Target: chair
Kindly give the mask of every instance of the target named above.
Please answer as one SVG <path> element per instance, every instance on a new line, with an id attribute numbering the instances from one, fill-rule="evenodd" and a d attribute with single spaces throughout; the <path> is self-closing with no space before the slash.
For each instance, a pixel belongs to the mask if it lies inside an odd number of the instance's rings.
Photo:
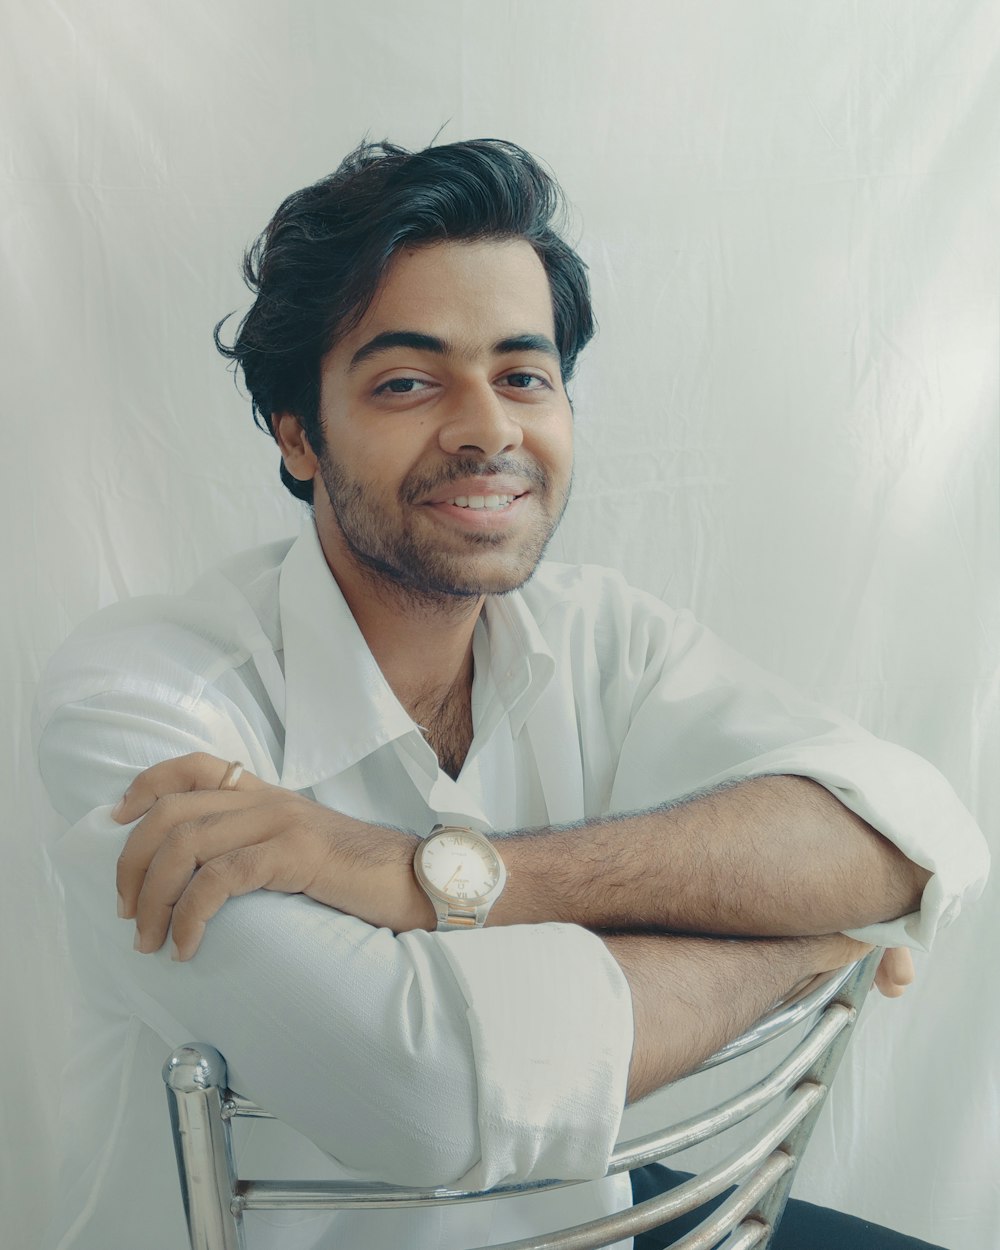
<path id="1" fill-rule="evenodd" d="M 736 1184 L 733 1194 L 674 1246 L 674 1250 L 747 1250 L 768 1247 L 785 1205 L 796 1168 L 873 979 L 881 953 L 877 949 L 856 964 L 838 972 L 797 1002 L 776 1010 L 695 1069 L 701 1071 L 732 1060 L 778 1038 L 808 1020 L 807 1032 L 765 1077 L 711 1108 L 678 1124 L 617 1145 L 608 1170 L 609 1175 L 643 1166 L 703 1142 L 760 1112 L 765 1121 L 748 1144 L 672 1190 L 610 1216 L 535 1237 L 508 1242 L 491 1250 L 594 1250 L 658 1226 L 691 1211 Z M 500 1198 L 583 1182 L 551 1180 L 505 1185 L 486 1191 L 409 1188 L 378 1183 L 254 1180 L 235 1175 L 229 1125 L 235 1116 L 274 1118 L 226 1087 L 226 1061 L 212 1046 L 198 1043 L 178 1047 L 165 1062 L 164 1073 L 182 1191 L 192 1250 L 244 1250 L 243 1214 L 266 1209 L 324 1210 L 422 1206 Z"/>

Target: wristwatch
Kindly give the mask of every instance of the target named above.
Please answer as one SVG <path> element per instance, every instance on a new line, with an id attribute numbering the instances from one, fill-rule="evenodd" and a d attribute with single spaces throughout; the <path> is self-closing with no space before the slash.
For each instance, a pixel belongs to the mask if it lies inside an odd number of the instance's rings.
<path id="1" fill-rule="evenodd" d="M 414 871 L 418 882 L 430 898 L 437 914 L 437 931 L 447 931 L 482 927 L 490 910 L 505 886 L 507 875 L 505 866 L 494 846 L 486 837 L 469 827 L 434 825 L 429 836 L 418 845 L 413 862 Z"/>

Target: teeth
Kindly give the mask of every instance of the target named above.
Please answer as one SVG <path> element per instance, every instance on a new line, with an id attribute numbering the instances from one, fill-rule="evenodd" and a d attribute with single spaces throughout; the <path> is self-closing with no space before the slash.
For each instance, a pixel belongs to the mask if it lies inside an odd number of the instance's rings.
<path id="1" fill-rule="evenodd" d="M 496 510 L 510 505 L 514 499 L 514 495 L 490 495 L 486 496 L 460 496 L 450 501 L 454 506 L 470 508 L 476 510 Z"/>

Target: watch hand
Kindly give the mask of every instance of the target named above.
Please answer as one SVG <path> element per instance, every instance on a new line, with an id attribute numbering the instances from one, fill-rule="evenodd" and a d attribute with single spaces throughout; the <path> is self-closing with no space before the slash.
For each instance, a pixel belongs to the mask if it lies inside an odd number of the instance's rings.
<path id="1" fill-rule="evenodd" d="M 446 890 L 451 883 L 458 874 L 462 869 L 463 865 L 459 864 L 448 880 L 441 889 Z"/>

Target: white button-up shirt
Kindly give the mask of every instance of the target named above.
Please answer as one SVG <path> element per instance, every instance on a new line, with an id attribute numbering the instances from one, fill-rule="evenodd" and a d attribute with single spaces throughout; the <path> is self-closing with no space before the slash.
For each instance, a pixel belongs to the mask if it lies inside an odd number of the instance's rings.
<path id="1" fill-rule="evenodd" d="M 736 777 L 789 773 L 813 777 L 934 874 L 915 914 L 856 933 L 875 944 L 923 946 L 984 883 L 988 862 L 983 837 L 932 766 L 808 701 L 731 652 L 708 631 L 605 570 L 545 564 L 522 591 L 488 600 L 474 634 L 473 743 L 458 780 L 449 778 L 378 668 L 327 566 L 311 519 L 298 538 L 247 552 L 205 577 L 185 597 L 136 599 L 110 607 L 80 627 L 52 659 L 35 710 L 40 768 L 53 805 L 70 826 L 55 849 L 81 992 L 75 1048 L 65 1086 L 66 1172 L 48 1246 L 79 1250 L 176 1250 L 187 1242 L 159 1069 L 170 1049 L 188 1040 L 210 1041 L 228 1060 L 230 1084 L 281 1119 L 239 1128 L 238 1167 L 245 1177 L 354 1177 L 418 1185 L 490 1186 L 517 1178 L 586 1178 L 588 1185 L 494 1202 L 420 1210 L 246 1216 L 250 1250 L 298 1250 L 329 1245 L 445 1250 L 512 1239 L 620 1209 L 631 1200 L 627 1175 L 600 1181 L 619 1130 L 632 1045 L 631 999 L 623 973 L 597 936 L 571 924 L 501 926 L 463 933 L 390 933 L 302 897 L 260 892 L 226 903 L 190 964 L 132 952 L 133 925 L 116 919 L 115 862 L 127 834 L 108 814 L 139 770 L 197 749 L 243 762 L 259 776 L 356 817 L 427 833 L 438 820 L 500 832 L 648 808 Z"/>

